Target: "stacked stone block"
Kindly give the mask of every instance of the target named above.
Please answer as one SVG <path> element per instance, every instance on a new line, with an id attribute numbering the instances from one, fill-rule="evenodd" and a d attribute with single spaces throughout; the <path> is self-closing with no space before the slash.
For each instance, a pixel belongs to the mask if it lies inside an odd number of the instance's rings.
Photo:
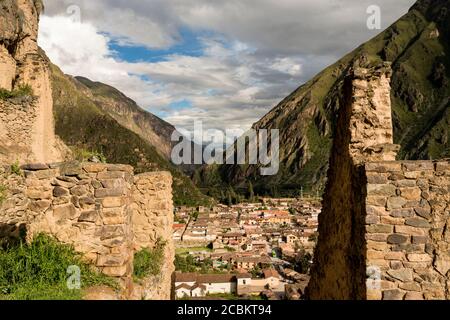
<path id="1" fill-rule="evenodd" d="M 151 296 L 152 288 L 148 288 L 146 297 L 156 297 L 170 298 L 171 275 L 173 271 L 173 261 L 174 251 L 171 239 L 171 226 L 173 222 L 172 191 L 171 187 L 172 179 L 170 173 L 148 173 L 134 178 L 132 166 L 124 165 L 70 162 L 50 165 L 44 164 L 24 165 L 22 175 L 11 174 L 5 167 L 1 183 L 8 189 L 6 199 L 0 209 L 0 237 L 17 237 L 25 230 L 29 241 L 37 234 L 44 233 L 51 235 L 61 242 L 73 245 L 76 251 L 82 253 L 85 259 L 106 275 L 117 278 L 122 285 L 124 297 L 130 297 L 134 291 L 132 280 L 133 262 L 134 252 L 144 247 L 153 248 L 159 238 L 167 242 L 165 264 L 157 292 Z"/>
<path id="2" fill-rule="evenodd" d="M 365 164 L 367 178 L 366 221 L 366 238 L 367 246 L 366 263 L 369 271 L 377 270 L 378 277 L 370 276 L 367 282 L 367 299 L 397 300 L 402 299 L 450 299 L 449 289 L 450 279 L 450 230 L 450 161 L 411 161 L 409 162 L 382 162 Z"/>
<path id="3" fill-rule="evenodd" d="M 171 189 L 172 181 L 172 177 L 170 173 L 151 172 L 135 176 L 133 188 L 133 197 L 134 201 L 133 206 L 132 223 L 134 230 L 134 249 L 137 251 L 145 248 L 150 249 L 154 249 L 158 243 L 164 243 L 164 262 L 161 268 L 163 272 L 156 276 L 150 276 L 142 281 L 140 286 L 135 286 L 133 294 L 135 299 L 156 300 L 167 300 L 171 298 L 172 274 L 175 270 L 173 261 L 175 253 L 174 243 L 172 239 L 172 225 L 174 222 L 174 218 L 173 214 L 166 214 L 169 212 L 173 213 L 173 206 Z"/>

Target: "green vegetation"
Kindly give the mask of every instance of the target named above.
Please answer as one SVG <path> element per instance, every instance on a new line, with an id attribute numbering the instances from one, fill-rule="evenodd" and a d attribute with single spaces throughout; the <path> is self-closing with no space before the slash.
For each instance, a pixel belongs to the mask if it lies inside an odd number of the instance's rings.
<path id="1" fill-rule="evenodd" d="M 72 80 L 63 74 L 56 66 L 51 65 L 55 121 L 55 131 L 67 145 L 86 150 L 100 151 L 103 156 L 111 163 L 117 163 L 128 164 L 134 167 L 136 174 L 154 171 L 171 171 L 173 178 L 174 204 L 177 206 L 182 205 L 193 206 L 209 206 L 214 202 L 198 190 L 190 179 L 175 166 L 163 157 L 152 145 L 135 133 L 123 126 L 112 117 L 106 113 L 87 95 L 82 91 L 87 89 L 78 80 Z"/>
<path id="2" fill-rule="evenodd" d="M 71 246 L 60 244 L 55 240 L 48 236 L 40 234 L 36 237 L 31 244 L 27 244 L 21 239 L 17 244 L 4 245 L 0 250 L 0 300 L 78 300 L 82 298 L 82 289 L 98 285 L 106 285 L 116 289 L 118 285 L 113 279 L 93 271 L 90 266 L 82 262 L 80 255 L 76 253 Z M 71 266 L 79 266 L 81 273 L 81 289 L 68 289 L 67 282 L 69 276 L 68 269 Z"/>
<path id="3" fill-rule="evenodd" d="M 370 65 L 384 61 L 392 62 L 391 94 L 394 128 L 394 142 L 402 146 L 397 159 L 422 160 L 450 158 L 450 47 L 448 42 L 450 31 L 448 20 L 440 17 L 439 12 L 445 9 L 445 2 L 434 3 L 429 1 L 423 8 L 416 6 L 386 30 L 342 58 L 296 90 L 277 107 L 264 117 L 264 121 L 254 125 L 265 129 L 280 128 L 280 169 L 277 175 L 263 178 L 257 174 L 258 166 L 212 166 L 202 169 L 196 176 L 201 178 L 200 187 L 216 198 L 225 203 L 234 203 L 232 193 L 226 194 L 228 184 L 233 184 L 234 191 L 242 195 L 249 195 L 248 181 L 251 180 L 254 193 L 261 196 L 298 196 L 298 190 L 303 187 L 303 194 L 319 198 L 324 189 L 332 140 L 336 128 L 338 111 L 342 106 L 343 81 L 354 61 L 364 56 Z"/>
<path id="4" fill-rule="evenodd" d="M 137 280 L 141 280 L 151 275 L 155 276 L 160 274 L 164 258 L 164 250 L 166 243 L 160 240 L 158 240 L 155 248 L 151 249 L 145 248 L 139 251 L 134 254 L 134 264 L 133 277 Z"/>
<path id="5" fill-rule="evenodd" d="M 31 86 L 27 84 L 25 85 L 21 85 L 16 89 L 12 91 L 9 91 L 4 89 L 0 89 L 0 100 L 6 100 L 8 99 L 21 97 L 28 96 L 33 96 L 33 90 Z"/>
<path id="6" fill-rule="evenodd" d="M 219 274 L 228 273 L 228 270 L 217 270 L 213 268 L 213 261 L 209 258 L 207 258 L 202 261 L 197 261 L 193 255 L 187 254 L 178 254 L 178 252 L 175 256 L 175 266 L 176 270 L 185 273 L 194 272 L 198 272 L 202 274 Z"/>
<path id="7" fill-rule="evenodd" d="M 17 161 L 10 166 L 11 172 L 13 174 L 20 176 L 22 175 L 22 171 L 20 167 L 20 165 L 18 161 Z"/>
<path id="8" fill-rule="evenodd" d="M 81 162 L 87 161 L 93 158 L 97 158 L 101 163 L 105 163 L 108 161 L 102 152 L 92 151 L 90 151 L 85 149 L 76 147 L 72 147 L 71 149 L 73 153 L 74 159 Z"/>
<path id="9" fill-rule="evenodd" d="M 4 185 L 0 185 L 0 205 L 2 205 L 6 199 L 7 195 L 7 189 Z"/>

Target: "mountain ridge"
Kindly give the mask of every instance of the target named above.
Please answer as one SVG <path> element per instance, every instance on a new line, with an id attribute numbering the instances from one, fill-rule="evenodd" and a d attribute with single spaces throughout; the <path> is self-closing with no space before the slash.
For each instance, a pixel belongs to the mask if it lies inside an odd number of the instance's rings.
<path id="1" fill-rule="evenodd" d="M 346 55 L 335 63 L 323 70 L 284 99 L 261 119 L 253 125 L 253 129 L 280 129 L 280 173 L 271 177 L 262 177 L 258 175 L 259 165 L 207 166 L 198 171 L 196 181 L 200 187 L 207 189 L 218 189 L 228 184 L 243 192 L 251 181 L 257 194 L 286 195 L 299 195 L 302 189 L 314 193 L 323 190 L 333 134 L 337 122 L 336 115 L 339 108 L 339 99 L 344 76 L 355 59 L 365 58 L 372 63 L 386 61 L 392 62 L 393 71 L 391 96 L 393 111 L 395 142 L 402 146 L 399 156 L 402 159 L 436 159 L 450 156 L 449 137 L 450 114 L 448 100 L 450 93 L 450 71 L 449 24 L 450 1 L 444 0 L 432 1 L 422 0 L 415 3 L 406 14 L 384 31 Z"/>

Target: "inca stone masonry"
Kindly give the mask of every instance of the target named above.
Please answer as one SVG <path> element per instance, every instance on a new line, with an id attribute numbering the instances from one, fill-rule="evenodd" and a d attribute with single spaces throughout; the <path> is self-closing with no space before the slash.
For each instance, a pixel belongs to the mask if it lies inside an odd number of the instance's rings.
<path id="1" fill-rule="evenodd" d="M 352 299 L 397 300 L 450 299 L 450 160 L 432 161 L 394 161 L 399 147 L 393 144 L 390 91 L 391 68 L 388 63 L 372 66 L 363 58 L 358 60 L 342 82 L 342 92 L 337 130 L 331 155 L 326 192 L 323 202 L 323 210 L 319 218 L 319 239 L 315 254 L 313 270 L 307 291 L 308 299 Z"/>
<path id="2" fill-rule="evenodd" d="M 171 278 L 174 271 L 174 248 L 171 229 L 173 222 L 172 178 L 169 172 L 154 172 L 134 176 L 132 167 L 124 165 L 81 163 L 66 160 L 70 158 L 70 151 L 54 133 L 52 90 L 49 78 L 49 65 L 44 53 L 37 47 L 38 22 L 42 6 L 40 0 L 2 0 L 0 4 L 0 88 L 10 91 L 28 85 L 33 89 L 33 97 L 22 97 L 0 100 L 0 184 L 6 188 L 6 200 L 0 205 L 0 238 L 19 237 L 24 231 L 30 241 L 37 233 L 47 233 L 63 243 L 70 244 L 89 262 L 104 274 L 117 278 L 122 286 L 119 295 L 105 298 L 134 299 L 171 299 Z M 163 264 L 160 275 L 148 277 L 136 285 L 132 278 L 134 253 L 143 248 L 153 249 L 159 241 L 165 243 Z M 19 162 L 24 173 L 19 175 L 10 169 L 15 160 Z M 94 299 L 106 297 L 95 293 L 88 298 Z"/>

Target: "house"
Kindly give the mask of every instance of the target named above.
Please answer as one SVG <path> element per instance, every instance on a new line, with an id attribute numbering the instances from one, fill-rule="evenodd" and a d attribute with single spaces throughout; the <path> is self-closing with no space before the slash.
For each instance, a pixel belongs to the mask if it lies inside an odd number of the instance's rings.
<path id="1" fill-rule="evenodd" d="M 266 281 L 266 285 L 267 285 L 269 289 L 273 289 L 277 288 L 280 284 L 280 278 L 281 278 L 279 274 L 275 269 L 271 268 L 269 269 L 267 269 L 263 270 L 264 278 Z"/>
<path id="2" fill-rule="evenodd" d="M 235 294 L 237 291 L 237 284 L 236 275 L 232 274 L 208 274 L 184 273 L 175 273 L 175 294 L 177 298 L 190 297 L 202 297 L 211 294 Z"/>

